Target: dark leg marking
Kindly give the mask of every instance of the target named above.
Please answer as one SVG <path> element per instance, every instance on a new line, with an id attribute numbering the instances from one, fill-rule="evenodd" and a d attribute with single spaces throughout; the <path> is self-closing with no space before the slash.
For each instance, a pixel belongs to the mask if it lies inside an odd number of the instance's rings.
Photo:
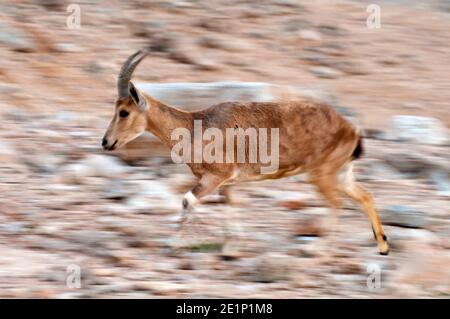
<path id="1" fill-rule="evenodd" d="M 189 203 L 187 199 L 185 197 L 182 201 L 182 207 L 183 209 L 187 209 L 189 205 Z"/>

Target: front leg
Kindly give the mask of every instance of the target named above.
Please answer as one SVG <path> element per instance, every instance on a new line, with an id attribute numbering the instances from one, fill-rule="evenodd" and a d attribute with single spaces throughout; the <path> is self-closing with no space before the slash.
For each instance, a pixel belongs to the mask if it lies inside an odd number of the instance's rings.
<path id="1" fill-rule="evenodd" d="M 226 181 L 225 177 L 208 174 L 203 176 L 202 176 L 196 186 L 190 191 L 186 193 L 182 201 L 182 208 L 180 221 L 178 226 L 178 230 L 181 230 L 183 226 L 186 222 L 188 218 L 189 213 L 192 209 L 195 206 L 199 203 L 201 198 L 212 193 L 222 184 Z"/>

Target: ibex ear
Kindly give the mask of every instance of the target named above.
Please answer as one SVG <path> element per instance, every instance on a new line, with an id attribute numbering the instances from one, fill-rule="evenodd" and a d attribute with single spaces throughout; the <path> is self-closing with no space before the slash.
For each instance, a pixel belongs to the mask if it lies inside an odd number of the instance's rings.
<path id="1" fill-rule="evenodd" d="M 148 106 L 147 101 L 145 98 L 130 80 L 129 84 L 128 89 L 130 97 L 132 98 L 134 102 L 138 107 L 140 111 L 144 111 L 147 110 Z"/>

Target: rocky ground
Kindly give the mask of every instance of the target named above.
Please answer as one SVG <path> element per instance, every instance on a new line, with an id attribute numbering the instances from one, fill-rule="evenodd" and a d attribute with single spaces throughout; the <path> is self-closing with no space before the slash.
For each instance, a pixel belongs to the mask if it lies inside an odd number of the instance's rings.
<path id="1" fill-rule="evenodd" d="M 450 293 L 449 199 L 450 195 L 449 111 L 450 89 L 449 73 L 450 7 L 446 1 L 427 2 L 379 1 L 382 12 L 381 29 L 366 28 L 366 4 L 360 1 L 303 1 L 283 0 L 254 2 L 230 1 L 122 1 L 80 1 L 81 29 L 67 28 L 67 2 L 26 0 L 0 4 L 0 234 L 0 297 L 82 298 L 233 297 L 299 298 L 308 297 L 448 297 Z M 231 207 L 211 204 L 198 207 L 185 234 L 185 246 L 181 253 L 173 254 L 174 222 L 182 197 L 192 182 L 186 167 L 173 164 L 165 149 L 152 138 L 146 135 L 123 150 L 106 154 L 100 150 L 100 141 L 112 113 L 117 72 L 127 55 L 145 45 L 153 50 L 135 74 L 140 81 L 153 83 L 239 81 L 270 83 L 282 89 L 273 94 L 264 83 L 256 93 L 273 100 L 293 95 L 307 95 L 327 102 L 364 129 L 366 154 L 356 165 L 358 180 L 373 193 L 393 249 L 389 256 L 378 256 L 370 227 L 364 214 L 348 201 L 341 215 L 336 243 L 329 247 L 333 260 L 324 264 L 315 248 L 323 238 L 321 225 L 328 213 L 325 203 L 300 175 L 281 180 L 238 185 L 233 191 L 238 203 Z M 192 100 L 214 103 L 216 96 L 193 92 Z M 81 271 L 80 288 L 74 287 L 71 276 L 78 266 Z M 159 98 L 169 102 L 174 95 L 169 90 Z M 180 107 L 191 104 L 178 96 L 175 103 Z M 246 92 L 246 87 L 230 95 L 231 100 Z"/>

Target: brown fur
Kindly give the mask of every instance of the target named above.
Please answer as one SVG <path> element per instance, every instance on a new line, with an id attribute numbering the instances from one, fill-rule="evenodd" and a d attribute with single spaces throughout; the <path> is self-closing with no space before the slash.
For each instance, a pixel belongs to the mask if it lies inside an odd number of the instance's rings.
<path id="1" fill-rule="evenodd" d="M 261 163 L 197 163 L 187 163 L 195 175 L 200 178 L 206 173 L 232 178 L 234 170 L 239 169 L 240 175 L 234 178 L 235 182 L 245 180 L 279 178 L 286 176 L 299 169 L 305 172 L 310 172 L 318 169 L 326 162 L 332 161 L 339 167 L 349 160 L 357 144 L 359 136 L 353 127 L 331 108 L 325 105 L 303 102 L 269 103 L 245 103 L 233 102 L 218 104 L 204 110 L 190 113 L 174 109 L 153 100 L 148 116 L 148 125 L 147 129 L 157 136 L 171 148 L 177 141 L 170 141 L 170 134 L 173 129 L 179 127 L 188 128 L 194 137 L 193 126 L 194 120 L 202 120 L 203 130 L 210 128 L 219 128 L 225 137 L 225 128 L 279 128 L 279 141 L 280 155 L 278 172 L 271 174 L 259 174 Z M 153 123 L 152 118 L 165 118 L 164 122 Z M 248 148 L 245 152 L 248 156 Z M 235 155 L 237 150 L 235 144 Z"/>

